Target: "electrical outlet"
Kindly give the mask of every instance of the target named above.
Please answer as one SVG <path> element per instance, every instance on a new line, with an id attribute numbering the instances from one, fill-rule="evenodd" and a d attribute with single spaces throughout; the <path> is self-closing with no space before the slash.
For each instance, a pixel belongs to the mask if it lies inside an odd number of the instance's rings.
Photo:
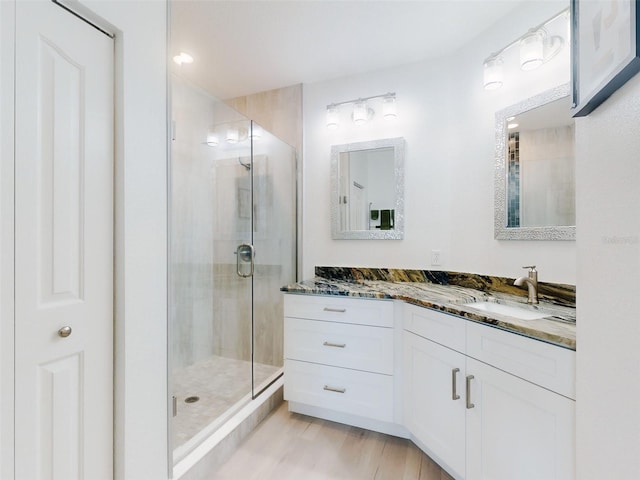
<path id="1" fill-rule="evenodd" d="M 442 259 L 441 256 L 441 251 L 439 250 L 432 250 L 431 255 L 431 265 L 436 266 L 442 265 L 441 264 Z"/>

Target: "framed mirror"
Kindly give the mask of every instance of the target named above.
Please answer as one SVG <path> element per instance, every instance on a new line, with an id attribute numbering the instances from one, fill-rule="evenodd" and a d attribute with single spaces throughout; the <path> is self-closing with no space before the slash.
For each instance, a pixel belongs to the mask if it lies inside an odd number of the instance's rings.
<path id="1" fill-rule="evenodd" d="M 404 235 L 404 138 L 394 138 L 331 146 L 331 218 L 333 239 L 376 239 L 385 240 L 402 239 Z"/>
<path id="2" fill-rule="evenodd" d="M 494 228 L 495 238 L 501 240 L 575 240 L 575 156 L 574 123 L 570 110 L 571 105 L 569 84 L 565 84 L 497 112 L 495 127 L 496 140 L 495 163 L 495 199 Z"/>

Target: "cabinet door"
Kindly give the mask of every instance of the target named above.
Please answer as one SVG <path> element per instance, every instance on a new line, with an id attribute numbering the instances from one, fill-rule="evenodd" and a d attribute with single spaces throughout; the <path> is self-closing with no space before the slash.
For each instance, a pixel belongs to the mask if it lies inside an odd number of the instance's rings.
<path id="1" fill-rule="evenodd" d="M 467 480 L 569 480 L 575 478 L 575 436 L 575 405 L 574 401 L 478 361 L 467 358 L 467 375 L 473 375 L 470 385 L 468 401 L 474 404 L 473 408 L 467 409 Z"/>
<path id="2" fill-rule="evenodd" d="M 409 332 L 404 331 L 405 346 L 404 361 L 404 393 L 405 424 L 423 448 L 437 461 L 450 471 L 463 478 L 465 474 L 465 406 L 464 392 L 465 358 L 462 354 Z"/>

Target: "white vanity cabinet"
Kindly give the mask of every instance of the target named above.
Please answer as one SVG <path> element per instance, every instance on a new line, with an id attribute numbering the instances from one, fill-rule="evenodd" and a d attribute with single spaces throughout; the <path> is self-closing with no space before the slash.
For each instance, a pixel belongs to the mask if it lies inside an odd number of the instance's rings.
<path id="1" fill-rule="evenodd" d="M 438 463 L 449 471 L 458 472 L 463 479 L 465 470 L 465 413 L 464 400 L 461 391 L 463 387 L 465 358 L 462 354 L 409 332 L 404 333 L 404 363 L 403 367 L 404 383 L 403 393 L 404 407 L 404 422 L 419 447 L 427 451 Z"/>
<path id="2" fill-rule="evenodd" d="M 470 480 L 569 480 L 575 478 L 575 414 L 574 389 L 575 352 L 439 312 L 410 305 L 404 305 L 404 422 L 421 448 L 431 455 L 456 478 Z"/>
<path id="3" fill-rule="evenodd" d="M 284 396 L 291 410 L 388 432 L 392 432 L 374 423 L 379 421 L 388 424 L 394 423 L 394 306 L 392 301 L 324 296 L 284 294 L 285 327 L 285 377 Z"/>

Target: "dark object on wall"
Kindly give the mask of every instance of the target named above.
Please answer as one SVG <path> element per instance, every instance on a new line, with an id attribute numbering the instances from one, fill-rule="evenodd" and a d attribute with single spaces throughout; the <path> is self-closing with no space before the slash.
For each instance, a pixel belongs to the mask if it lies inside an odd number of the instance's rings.
<path id="1" fill-rule="evenodd" d="M 383 230 L 392 230 L 394 227 L 394 210 L 392 209 L 390 210 L 380 210 L 380 218 L 381 216 L 380 229 Z"/>

